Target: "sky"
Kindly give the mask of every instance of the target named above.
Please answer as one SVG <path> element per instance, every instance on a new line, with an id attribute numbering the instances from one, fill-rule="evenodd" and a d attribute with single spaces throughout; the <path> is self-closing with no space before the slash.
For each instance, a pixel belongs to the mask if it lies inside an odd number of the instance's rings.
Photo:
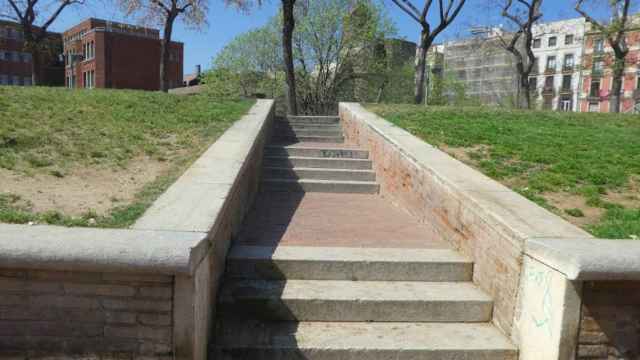
<path id="1" fill-rule="evenodd" d="M 200 64 L 204 68 L 209 68 L 213 57 L 231 40 L 236 36 L 248 30 L 262 26 L 273 16 L 278 13 L 280 0 L 268 0 L 260 8 L 255 8 L 249 13 L 242 13 L 231 7 L 225 6 L 223 0 L 209 0 L 208 26 L 200 30 L 187 29 L 182 23 L 178 23 L 173 35 L 173 40 L 184 42 L 184 74 L 192 73 L 196 65 Z M 470 27 L 475 26 L 501 23 L 498 8 L 484 5 L 489 0 L 469 0 L 450 28 L 441 34 L 435 42 L 441 42 L 453 38 L 466 36 Z M 87 1 L 90 5 L 66 10 L 50 29 L 61 32 L 88 17 L 93 17 L 116 21 L 131 22 L 133 20 L 124 18 L 117 8 L 107 2 Z M 413 41 L 418 40 L 420 28 L 416 23 L 394 5 L 391 0 L 383 0 L 389 16 L 395 24 L 398 37 Z M 551 21 L 560 19 L 578 17 L 573 7 L 574 0 L 547 0 L 544 4 L 542 9 L 545 21 Z M 424 4 L 423 0 L 414 0 L 417 6 Z"/>

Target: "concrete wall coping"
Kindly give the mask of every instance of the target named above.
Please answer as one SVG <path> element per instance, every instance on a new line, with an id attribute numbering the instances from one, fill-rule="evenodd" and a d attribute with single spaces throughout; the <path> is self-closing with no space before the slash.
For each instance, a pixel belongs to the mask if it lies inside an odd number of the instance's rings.
<path id="1" fill-rule="evenodd" d="M 100 229 L 0 224 L 0 268 L 15 268 L 72 271 L 139 272 L 192 275 L 210 248 L 209 237 L 221 220 L 226 199 L 230 198 L 248 156 L 255 146 L 259 134 L 272 113 L 274 105 L 274 100 L 258 100 L 248 113 L 235 123 L 164 193 L 160 196 L 131 229 Z"/>
<path id="2" fill-rule="evenodd" d="M 543 239 L 528 239 L 525 253 L 529 256 L 564 274 L 569 280 L 590 281 L 623 280 L 640 280 L 640 241 L 634 240 L 614 240 L 590 238 L 541 238 Z"/>
<path id="3" fill-rule="evenodd" d="M 461 195 L 466 200 L 465 205 L 482 215 L 483 219 L 507 235 L 509 239 L 516 239 L 518 248 L 524 250 L 526 239 L 555 237 L 566 238 L 588 238 L 593 237 L 588 233 L 534 203 L 501 184 L 397 126 L 369 111 L 357 103 L 340 103 L 340 112 L 347 111 L 353 113 L 374 131 L 383 137 L 418 166 L 447 186 Z"/>
<path id="4" fill-rule="evenodd" d="M 0 268 L 32 269 L 66 271 L 148 273 L 172 275 L 181 274 L 190 274 L 195 265 L 191 253 L 206 237 L 205 233 L 192 232 L 146 231 L 119 229 L 69 228 L 56 226 L 0 224 Z"/>

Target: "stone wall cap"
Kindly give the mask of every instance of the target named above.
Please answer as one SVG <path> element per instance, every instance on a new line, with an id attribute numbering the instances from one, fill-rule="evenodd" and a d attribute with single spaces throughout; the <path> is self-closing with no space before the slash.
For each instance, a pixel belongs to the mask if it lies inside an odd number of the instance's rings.
<path id="1" fill-rule="evenodd" d="M 190 275 L 200 259 L 193 259 L 191 254 L 197 247 L 206 242 L 206 234 L 198 232 L 186 232 L 116 229 L 74 228 L 40 225 L 31 226 L 27 225 L 0 224 L 0 268 L 32 269 L 66 271 L 147 273 L 174 275 Z"/>
<path id="2" fill-rule="evenodd" d="M 640 280 L 640 240 L 613 240 L 590 238 L 540 238 L 527 240 L 525 254 L 565 274 L 569 280 L 591 281 L 618 280 Z"/>

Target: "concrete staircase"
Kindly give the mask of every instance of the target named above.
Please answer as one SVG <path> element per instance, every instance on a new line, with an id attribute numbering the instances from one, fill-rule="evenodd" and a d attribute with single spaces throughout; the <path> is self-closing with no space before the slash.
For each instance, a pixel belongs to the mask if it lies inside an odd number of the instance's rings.
<path id="1" fill-rule="evenodd" d="M 375 181 L 375 174 L 372 170 L 372 164 L 367 151 L 345 147 L 341 124 L 338 117 L 316 117 L 306 116 L 275 120 L 276 124 L 271 145 L 267 146 L 264 160 L 263 179 L 262 188 L 268 191 L 328 192 L 339 193 L 364 193 L 373 194 L 378 192 L 379 186 Z"/>
<path id="2" fill-rule="evenodd" d="M 249 245 L 236 241 L 228 255 L 225 277 L 218 297 L 215 342 L 211 348 L 211 358 L 219 360 L 285 360 L 302 359 L 325 360 L 418 360 L 516 360 L 517 351 L 506 337 L 491 324 L 493 303 L 491 298 L 472 284 L 473 263 L 449 248 L 380 248 L 358 247 L 356 240 L 351 247 L 332 247 L 310 242 L 313 246 Z M 291 132 L 276 132 L 276 144 L 269 146 L 265 156 L 265 178 L 262 191 L 315 191 L 376 193 L 378 189 L 367 151 L 345 147 L 337 118 L 304 117 L 291 119 L 278 124 Z M 295 144 L 298 139 L 330 137 L 339 142 L 326 146 Z M 353 231 L 353 240 L 366 235 L 367 224 L 358 221 Z M 336 210 L 314 205 L 312 213 L 321 218 Z M 398 230 L 388 229 L 389 239 L 398 234 Z M 266 211 L 278 211 L 280 205 L 274 204 Z M 364 201 L 376 195 L 356 195 Z M 385 224 L 385 229 L 398 225 Z M 332 227 L 332 218 L 325 226 Z M 325 197 L 333 194 L 318 194 Z"/>
<path id="3" fill-rule="evenodd" d="M 491 324 L 492 300 L 471 283 L 473 264 L 450 249 L 372 249 L 282 246 L 278 247 L 234 246 L 228 258 L 227 273 L 218 303 L 217 345 L 212 349 L 217 359 L 403 359 L 447 359 L 492 360 L 515 359 L 517 352 L 507 339 Z"/>

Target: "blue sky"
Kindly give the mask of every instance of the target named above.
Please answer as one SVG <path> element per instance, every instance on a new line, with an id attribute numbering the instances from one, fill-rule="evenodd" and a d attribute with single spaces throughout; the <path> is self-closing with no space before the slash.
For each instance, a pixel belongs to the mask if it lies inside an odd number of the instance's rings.
<path id="1" fill-rule="evenodd" d="M 237 35 L 248 30 L 265 24 L 269 18 L 277 13 L 280 4 L 280 0 L 269 0 L 259 8 L 254 9 L 248 14 L 241 13 L 232 8 L 225 6 L 222 0 L 211 0 L 210 9 L 208 17 L 208 25 L 205 29 L 198 31 L 185 28 L 182 24 L 178 24 L 173 36 L 174 40 L 183 42 L 185 46 L 185 73 L 191 73 L 196 64 L 201 64 L 204 68 L 208 68 L 214 55 L 227 43 Z M 475 25 L 485 25 L 489 23 L 500 24 L 499 9 L 481 5 L 487 0 L 468 0 L 466 6 L 452 27 L 442 34 L 438 41 L 467 35 L 468 28 Z M 56 31 L 62 31 L 88 17 L 95 17 L 118 21 L 132 22 L 122 17 L 117 9 L 106 3 L 97 3 L 91 0 L 92 5 L 82 8 L 68 9 L 54 25 L 51 30 Z M 399 36 L 414 41 L 418 38 L 419 28 L 417 24 L 402 12 L 389 0 L 383 0 L 391 19 L 395 22 Z M 577 17 L 577 13 L 573 9 L 573 0 L 547 0 L 543 8 L 543 13 L 546 20 L 555 20 L 565 18 Z M 417 0 L 416 5 L 423 1 Z"/>

